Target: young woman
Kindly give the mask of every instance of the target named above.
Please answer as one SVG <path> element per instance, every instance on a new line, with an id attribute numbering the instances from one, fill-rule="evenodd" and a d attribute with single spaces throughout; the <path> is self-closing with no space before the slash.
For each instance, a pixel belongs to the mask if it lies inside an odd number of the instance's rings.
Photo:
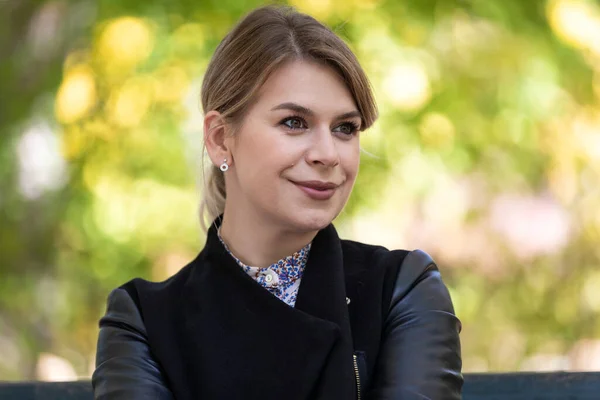
<path id="1" fill-rule="evenodd" d="M 207 175 L 203 206 L 212 221 L 204 248 L 192 262 L 165 282 L 155 283 L 137 278 L 114 290 L 109 297 L 106 315 L 101 319 L 94 384 L 95 399 L 460 399 L 462 383 L 459 335 L 460 323 L 454 314 L 449 294 L 432 259 L 422 251 L 390 251 L 384 248 L 340 239 L 331 223 L 347 202 L 359 169 L 359 134 L 375 122 L 377 111 L 369 83 L 356 58 L 340 38 L 311 17 L 284 7 L 258 8 L 243 19 L 220 43 L 205 74 L 202 90 L 205 147 L 213 165 Z"/>

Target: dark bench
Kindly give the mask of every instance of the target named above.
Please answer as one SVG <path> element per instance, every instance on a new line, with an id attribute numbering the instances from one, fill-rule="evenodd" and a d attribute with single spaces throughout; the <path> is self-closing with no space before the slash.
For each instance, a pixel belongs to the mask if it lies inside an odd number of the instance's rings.
<path id="1" fill-rule="evenodd" d="M 578 373 L 554 372 L 552 373 L 521 373 L 487 374 L 465 374 L 465 383 L 463 393 L 463 400 L 593 400 L 600 400 L 600 372 Z"/>
<path id="2" fill-rule="evenodd" d="M 569 373 L 557 372 L 555 373 L 517 373 L 495 374 L 465 374 L 465 383 L 462 400 L 600 400 L 600 373 Z M 0 400 L 89 400 L 93 399 L 90 381 L 79 381 L 77 382 L 51 383 L 43 382 L 0 383 Z"/>

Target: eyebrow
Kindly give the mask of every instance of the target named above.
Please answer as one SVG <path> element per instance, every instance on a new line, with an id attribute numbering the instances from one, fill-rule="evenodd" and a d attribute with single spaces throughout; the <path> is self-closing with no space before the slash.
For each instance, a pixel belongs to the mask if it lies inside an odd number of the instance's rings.
<path id="1" fill-rule="evenodd" d="M 308 108 L 292 102 L 287 102 L 278 105 L 272 108 L 271 111 L 282 110 L 290 110 L 298 113 L 303 115 L 311 117 L 315 115 L 315 112 Z M 358 117 L 362 120 L 362 116 L 360 112 L 355 110 L 356 111 L 352 111 L 338 115 L 334 120 L 340 120 Z"/>

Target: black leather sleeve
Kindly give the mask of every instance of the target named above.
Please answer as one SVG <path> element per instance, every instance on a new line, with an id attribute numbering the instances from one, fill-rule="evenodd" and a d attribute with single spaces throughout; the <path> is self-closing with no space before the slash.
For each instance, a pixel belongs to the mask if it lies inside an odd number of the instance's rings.
<path id="1" fill-rule="evenodd" d="M 463 381 L 461 371 L 462 364 L 459 335 L 462 325 L 455 315 L 449 293 L 433 260 L 424 252 L 416 250 L 407 255 L 400 268 L 395 285 L 388 316 L 385 322 L 382 345 L 376 365 L 373 386 L 367 398 L 375 400 L 425 400 L 460 400 Z"/>
<path id="2" fill-rule="evenodd" d="M 145 327 L 138 309 L 131 297 L 124 289 L 115 289 L 109 296 L 106 314 L 100 321 L 100 330 L 97 348 L 96 367 L 92 377 L 94 396 L 95 400 L 136 400 L 140 399 L 172 400 L 173 396 L 167 387 L 158 365 L 151 355 L 147 340 Z"/>

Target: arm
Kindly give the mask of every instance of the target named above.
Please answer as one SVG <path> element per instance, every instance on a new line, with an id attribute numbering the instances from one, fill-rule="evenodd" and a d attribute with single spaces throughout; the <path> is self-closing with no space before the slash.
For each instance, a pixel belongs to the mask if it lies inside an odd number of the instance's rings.
<path id="1" fill-rule="evenodd" d="M 408 254 L 400 268 L 393 292 L 389 313 L 385 323 L 382 343 L 375 370 L 373 388 L 368 398 L 380 400 L 388 399 L 417 400 L 460 400 L 463 381 L 461 373 L 461 360 L 459 334 L 461 327 L 460 322 L 455 315 L 448 291 L 433 260 L 426 253 L 417 250 Z"/>
<path id="2" fill-rule="evenodd" d="M 127 292 L 123 289 L 116 289 L 109 295 L 106 315 L 100 320 L 100 330 L 97 348 L 96 367 L 92 377 L 92 382 L 95 400 L 132 400 L 143 399 L 172 400 L 173 396 L 166 386 L 164 378 L 156 361 L 152 357 L 147 340 L 146 330 L 137 306 Z"/>

